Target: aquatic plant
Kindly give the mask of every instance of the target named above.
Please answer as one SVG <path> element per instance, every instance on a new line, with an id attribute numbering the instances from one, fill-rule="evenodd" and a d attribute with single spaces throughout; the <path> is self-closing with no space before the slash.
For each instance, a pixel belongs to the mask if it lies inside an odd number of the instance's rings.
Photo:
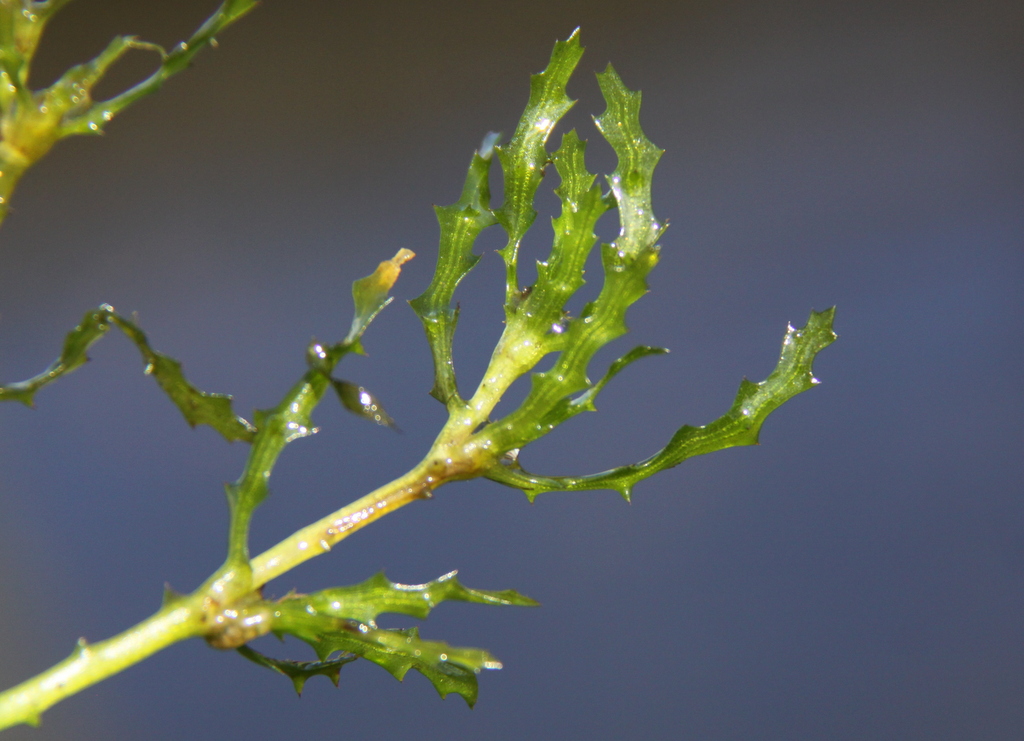
<path id="1" fill-rule="evenodd" d="M 427 677 L 442 696 L 455 692 L 472 705 L 478 696 L 477 673 L 502 665 L 484 649 L 456 647 L 419 637 L 417 629 L 383 629 L 375 621 L 384 612 L 423 618 L 444 600 L 526 606 L 537 604 L 514 590 L 486 591 L 464 587 L 452 573 L 422 585 L 394 584 L 381 573 L 357 584 L 271 599 L 263 586 L 306 560 L 327 553 L 350 534 L 407 504 L 430 497 L 447 483 L 482 477 L 522 490 L 531 501 L 546 492 L 612 488 L 628 500 L 637 482 L 692 457 L 734 446 L 755 444 L 764 419 L 785 401 L 816 384 L 811 365 L 817 353 L 833 341 L 833 311 L 812 312 L 805 327 L 787 329 L 776 368 L 762 383 L 742 382 L 732 405 L 720 418 L 702 426 L 681 426 L 662 449 L 642 461 L 583 476 L 539 475 L 522 467 L 519 451 L 577 414 L 595 411 L 595 398 L 626 366 L 665 349 L 635 346 L 591 381 L 591 361 L 597 351 L 626 333 L 626 310 L 647 292 L 646 276 L 657 265 L 664 224 L 653 214 L 651 176 L 663 152 L 647 139 L 640 125 L 641 94 L 627 88 L 611 66 L 596 77 L 608 108 L 594 122 L 618 158 L 617 168 L 602 182 L 585 167 L 586 144 L 574 130 L 563 134 L 559 148 L 549 152 L 551 133 L 573 104 L 564 90 L 583 52 L 576 32 L 555 46 L 546 70 L 532 77 L 527 107 L 506 144 L 490 133 L 471 158 L 461 196 L 454 204 L 436 209 L 441 239 L 435 272 L 426 291 L 409 303 L 422 322 L 434 361 L 433 396 L 447 409 L 448 418 L 421 462 L 407 473 L 300 530 L 258 556 L 249 553 L 250 518 L 266 496 L 277 459 L 291 443 L 316 432 L 311 417 L 318 404 L 332 393 L 352 412 L 380 424 L 392 424 L 378 399 L 369 390 L 334 375 L 346 355 L 362 352 L 362 340 L 412 253 L 403 249 L 353 285 L 354 317 L 346 336 L 333 344 L 310 343 L 299 379 L 276 404 L 245 419 L 234 412 L 230 396 L 203 392 L 187 382 L 177 361 L 155 350 L 135 321 L 106 305 L 90 311 L 67 336 L 58 359 L 34 378 L 0 387 L 0 400 L 32 404 L 38 390 L 84 364 L 89 347 L 113 328 L 119 330 L 139 349 L 144 367 L 191 425 L 207 424 L 227 439 L 251 446 L 239 479 L 226 487 L 230 516 L 225 562 L 191 594 L 166 593 L 160 611 L 115 637 L 92 644 L 81 641 L 67 660 L 0 695 L 0 728 L 35 722 L 54 703 L 179 641 L 201 637 L 216 649 L 235 649 L 250 661 L 286 676 L 300 693 L 306 680 L 321 674 L 338 684 L 343 665 L 363 657 L 400 678 L 413 668 Z M 45 91 L 28 90 L 27 69 L 45 21 L 67 1 L 28 2 L 0 4 L 0 100 L 3 140 L 0 144 L 4 207 L 20 174 L 65 135 L 95 133 L 122 108 L 156 88 L 219 32 L 254 6 L 252 1 L 227 2 L 188 40 L 169 53 L 130 37 L 119 37 L 96 59 L 72 69 Z M 504 330 L 472 394 L 461 391 L 451 353 L 459 312 L 453 292 L 480 259 L 473 251 L 478 234 L 491 227 L 505 232 Z M 536 219 L 535 198 L 546 169 L 556 172 L 561 213 L 553 220 L 551 253 L 537 265 L 537 281 L 524 287 L 519 280 L 519 246 Z M 91 90 L 111 64 L 132 47 L 159 51 L 163 62 L 154 76 L 109 101 L 92 102 Z M 256 651 L 246 644 L 267 633 L 294 636 L 312 646 L 316 660 L 280 659 Z M 566 305 L 584 283 L 584 268 L 593 249 L 600 250 L 600 292 L 575 317 Z M 516 409 L 494 419 L 496 406 L 516 380 L 529 375 L 530 388 Z M 617 212 L 620 229 L 613 242 L 599 245 L 594 226 L 608 212 Z M 503 177 L 504 202 L 492 206 L 489 185 L 495 160 Z M 546 371 L 534 371 L 545 357 L 554 361 Z"/>

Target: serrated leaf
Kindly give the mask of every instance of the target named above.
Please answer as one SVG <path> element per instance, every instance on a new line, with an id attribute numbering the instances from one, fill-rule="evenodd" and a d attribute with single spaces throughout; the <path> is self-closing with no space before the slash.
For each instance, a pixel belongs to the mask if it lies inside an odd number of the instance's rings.
<path id="1" fill-rule="evenodd" d="M 443 699 L 450 693 L 461 694 L 471 708 L 475 704 L 478 692 L 478 683 L 475 675 L 484 669 L 494 670 L 502 668 L 502 664 L 489 653 L 481 649 L 454 647 L 442 642 L 422 640 L 419 636 L 418 629 L 414 627 L 406 630 L 372 630 L 356 633 L 365 641 L 366 651 L 362 656 L 385 668 L 397 678 L 402 679 L 410 667 L 428 678 Z"/>
<path id="2" fill-rule="evenodd" d="M 353 284 L 352 291 L 355 310 L 350 331 L 343 341 L 344 345 L 351 346 L 358 342 L 369 324 L 376 316 L 392 299 L 388 294 L 400 275 L 402 265 L 416 256 L 411 250 L 402 248 L 389 260 L 381 262 L 372 274 L 357 280 Z"/>
<path id="3" fill-rule="evenodd" d="M 577 477 L 547 477 L 530 474 L 521 468 L 516 461 L 493 468 L 485 475 L 493 480 L 523 490 L 531 500 L 541 493 L 552 491 L 571 491 L 605 489 L 617 490 L 628 499 L 634 484 L 658 472 L 677 465 L 688 458 L 735 446 L 756 444 L 761 426 L 769 414 L 792 397 L 817 385 L 812 366 L 815 356 L 837 338 L 833 330 L 834 308 L 820 312 L 812 312 L 807 324 L 802 329 L 788 328 L 777 365 L 767 379 L 757 384 L 744 380 L 730 409 L 722 418 L 701 427 L 685 426 L 679 429 L 665 447 L 654 455 L 640 462 L 596 474 Z"/>
<path id="4" fill-rule="evenodd" d="M 494 145 L 498 135 L 491 132 L 485 139 L 479 151 L 473 155 L 460 199 L 448 207 L 435 207 L 440 233 L 438 261 L 430 284 L 424 293 L 409 302 L 423 324 L 432 353 L 435 377 L 431 395 L 447 405 L 451 402 L 460 403 L 452 359 L 452 342 L 458 318 L 458 310 L 452 306 L 452 297 L 457 286 L 480 259 L 471 251 L 481 231 L 497 222 L 489 209 L 490 196 L 488 179 Z"/>
<path id="5" fill-rule="evenodd" d="M 663 152 L 646 137 L 639 123 L 639 117 L 642 95 L 639 91 L 631 91 L 625 86 L 610 63 L 605 72 L 597 75 L 600 88 L 608 106 L 605 113 L 595 119 L 596 126 L 615 151 L 618 158 L 617 168 L 608 178 L 620 215 L 621 232 L 615 243 L 617 250 L 627 256 L 634 257 L 653 247 L 664 231 L 664 227 L 654 217 L 651 198 L 651 184 L 654 170 Z"/>
<path id="6" fill-rule="evenodd" d="M 144 332 L 133 322 L 118 314 L 107 304 L 87 313 L 80 324 L 66 336 L 61 356 L 39 375 L 25 381 L 0 387 L 0 401 L 17 401 L 31 405 L 37 390 L 60 377 L 75 370 L 88 360 L 87 352 L 90 346 L 108 332 L 111 325 L 116 326 L 137 346 L 145 364 L 145 372 L 154 378 L 192 427 L 203 423 L 213 428 L 229 441 L 240 440 L 251 442 L 255 433 L 253 425 L 233 412 L 230 395 L 203 392 L 191 385 L 184 376 L 180 362 L 152 349 Z"/>
<path id="7" fill-rule="evenodd" d="M 510 316 L 517 308 L 520 295 L 518 279 L 518 252 L 522 239 L 536 218 L 533 202 L 548 159 L 546 143 L 557 122 L 568 112 L 575 102 L 566 95 L 565 88 L 583 53 L 577 29 L 567 40 L 556 42 L 549 63 L 543 72 L 532 76 L 529 100 L 511 141 L 497 149 L 504 177 L 504 203 L 493 213 L 508 235 L 508 243 L 500 252 L 506 264 L 506 315 Z"/>
<path id="8" fill-rule="evenodd" d="M 428 583 L 417 585 L 405 585 L 392 582 L 380 572 L 361 584 L 324 590 L 310 595 L 288 595 L 274 605 L 272 630 L 279 634 L 289 634 L 309 643 L 322 661 L 338 651 L 361 656 L 385 668 L 397 678 L 402 679 L 409 669 L 416 669 L 430 680 L 442 697 L 452 692 L 462 695 L 471 706 L 476 701 L 477 685 L 475 674 L 484 669 L 499 669 L 502 664 L 482 649 L 452 647 L 444 643 L 423 640 L 416 629 L 388 630 L 378 628 L 375 622 L 381 613 L 402 613 L 425 619 L 433 607 L 447 599 L 493 605 L 535 606 L 536 602 L 512 590 L 488 591 L 469 589 L 459 583 L 454 571 Z"/>
<path id="9" fill-rule="evenodd" d="M 512 606 L 537 606 L 537 602 L 513 590 L 489 591 L 467 588 L 458 581 L 455 570 L 431 582 L 417 585 L 410 585 L 391 582 L 382 572 L 357 585 L 327 589 L 297 598 L 305 605 L 314 609 L 318 613 L 340 618 L 348 618 L 373 626 L 379 614 L 386 613 L 399 613 L 425 619 L 436 605 L 444 601 L 460 601 L 484 604 Z"/>
<path id="10" fill-rule="evenodd" d="M 476 701 L 478 689 L 476 674 L 484 669 L 501 669 L 501 663 L 483 649 L 453 647 L 441 642 L 422 640 L 416 628 L 404 630 L 386 630 L 356 621 L 339 618 L 309 610 L 297 600 L 288 600 L 279 604 L 275 612 L 274 631 L 296 637 L 308 643 L 323 661 L 337 651 L 360 656 L 381 666 L 401 681 L 410 669 L 415 669 L 429 679 L 442 698 L 452 693 L 460 694 L 471 707 Z"/>
<path id="11" fill-rule="evenodd" d="M 508 336 L 526 339 L 538 348 L 538 354 L 560 350 L 564 347 L 567 337 L 565 333 L 569 320 L 564 308 L 567 302 L 584 284 L 584 266 L 597 240 L 594 230 L 597 220 L 610 208 L 610 202 L 603 197 L 599 186 L 595 184 L 595 176 L 586 169 L 584 160 L 586 145 L 573 130 L 564 135 L 561 147 L 551 156 L 562 182 L 555 192 L 561 203 L 561 212 L 552 222 L 554 237 L 551 252 L 547 259 L 537 264 L 537 280 L 522 300 L 520 310 L 508 320 Z"/>
<path id="12" fill-rule="evenodd" d="M 541 420 L 541 424 L 553 427 L 584 411 L 596 411 L 594 401 L 598 395 L 611 380 L 628 365 L 642 358 L 654 355 L 665 354 L 669 352 L 666 348 L 647 346 L 637 346 L 628 353 L 614 361 L 601 379 L 575 398 L 563 397 Z"/>
<path id="13" fill-rule="evenodd" d="M 561 213 L 551 221 L 554 237 L 550 256 L 538 266 L 538 278 L 529 296 L 527 313 L 545 312 L 550 319 L 552 313 L 561 310 L 567 300 L 584 284 L 583 269 L 592 249 L 597 242 L 597 236 L 594 231 L 597 220 L 612 206 L 602 195 L 600 187 L 594 182 L 596 178 L 585 166 L 586 143 L 581 141 L 576 130 L 564 134 L 560 148 L 551 157 L 562 183 L 554 190 L 561 203 Z"/>
<path id="14" fill-rule="evenodd" d="M 232 406 L 232 397 L 228 395 L 203 392 L 191 385 L 184 376 L 180 362 L 170 357 L 152 350 L 145 335 L 137 325 L 118 315 L 112 315 L 111 319 L 136 344 L 146 363 L 146 373 L 152 376 L 180 411 L 191 426 L 204 424 L 213 428 L 229 441 L 240 440 L 251 442 L 256 430 L 252 424 L 234 413 Z"/>
<path id="15" fill-rule="evenodd" d="M 558 423 L 569 397 L 591 387 L 586 372 L 590 360 L 599 349 L 626 332 L 625 315 L 629 307 L 647 292 L 646 276 L 658 262 L 658 246 L 654 243 L 664 230 L 651 212 L 650 185 L 660 152 L 645 136 L 639 124 L 640 95 L 627 90 L 611 68 L 598 77 L 609 108 L 597 120 L 599 128 L 614 148 L 619 164 L 609 179 L 620 217 L 620 232 L 614 244 L 602 245 L 603 285 L 598 298 L 584 307 L 580 317 L 571 320 L 559 334 L 557 343 L 536 337 L 538 328 L 527 323 L 532 312 L 521 312 L 527 319 L 521 324 L 510 321 L 502 340 L 505 345 L 529 344 L 544 351 L 558 347 L 560 353 L 551 370 L 532 375 L 530 391 L 518 409 L 479 432 L 478 437 L 495 449 L 506 451 L 516 449 L 548 433 Z M 581 151 L 564 143 L 566 192 L 578 191 L 589 175 L 583 166 Z M 591 238 L 593 222 L 572 223 L 583 245 Z M 557 292 L 539 282 L 534 291 Z M 537 357 L 529 360 L 525 368 L 534 367 Z M 574 199 L 562 197 L 570 206 Z M 547 274 L 539 271 L 540 278 L 547 279 Z"/>
<path id="16" fill-rule="evenodd" d="M 105 305 L 99 309 L 88 312 L 80 324 L 67 334 L 60 357 L 41 373 L 27 380 L 13 383 L 0 387 L 0 401 L 17 401 L 29 406 L 33 406 L 35 393 L 44 386 L 62 376 L 73 371 L 89 360 L 87 353 L 89 347 L 109 331 L 109 308 Z"/>
<path id="17" fill-rule="evenodd" d="M 358 659 L 356 655 L 344 655 L 325 661 L 303 662 L 274 659 L 263 654 L 247 646 L 242 646 L 236 649 L 242 656 L 259 665 L 286 676 L 290 678 L 296 691 L 300 697 L 306 681 L 312 677 L 321 675 L 328 677 L 337 688 L 339 683 L 341 667 Z"/>

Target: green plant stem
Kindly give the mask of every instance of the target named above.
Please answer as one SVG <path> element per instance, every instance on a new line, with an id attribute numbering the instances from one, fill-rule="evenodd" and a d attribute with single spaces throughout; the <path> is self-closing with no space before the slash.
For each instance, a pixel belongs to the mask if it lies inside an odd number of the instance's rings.
<path id="1" fill-rule="evenodd" d="M 440 484 L 428 471 L 430 467 L 425 461 L 411 471 L 329 515 L 301 529 L 268 550 L 252 559 L 252 583 L 254 590 L 306 561 L 331 550 L 333 546 L 356 531 L 395 510 L 418 499 L 428 498 L 433 488 Z"/>
<path id="2" fill-rule="evenodd" d="M 202 597 L 192 597 L 167 605 L 150 617 L 118 635 L 98 643 L 90 644 L 80 641 L 79 646 L 71 656 L 44 672 L 0 694 L 0 730 L 19 724 L 38 725 L 40 714 L 53 705 L 87 687 L 115 674 L 178 641 L 202 634 L 206 611 L 202 610 L 203 602 Z"/>
<path id="3" fill-rule="evenodd" d="M 378 613 L 395 611 L 387 593 L 411 589 L 432 600 L 430 588 L 445 582 L 446 598 L 523 605 L 534 602 L 513 592 L 470 592 L 447 578 L 415 587 L 368 581 L 373 598 L 355 613 L 338 602 L 346 587 L 271 601 L 261 594 L 265 584 L 334 546 L 359 529 L 452 481 L 484 477 L 522 489 L 531 500 L 541 492 L 612 488 L 629 498 L 632 484 L 691 457 L 735 445 L 755 445 L 762 421 L 779 405 L 816 384 L 811 365 L 817 353 L 833 341 L 832 310 L 814 312 L 804 329 L 789 328 L 776 370 L 762 383 L 743 382 L 728 413 L 703 427 L 682 426 L 662 450 L 638 463 L 583 477 L 532 476 L 518 464 L 518 450 L 578 413 L 594 410 L 594 398 L 611 378 L 635 360 L 665 351 L 641 345 L 615 361 L 596 384 L 587 379 L 587 367 L 598 350 L 626 332 L 625 311 L 647 291 L 646 276 L 659 260 L 657 241 L 665 228 L 651 212 L 650 183 L 661 151 L 646 138 L 639 125 L 640 93 L 628 90 L 611 67 L 598 78 L 609 109 L 595 121 L 620 161 L 608 180 L 612 193 L 604 194 L 584 165 L 584 143 L 571 131 L 553 156 L 545 148 L 552 128 L 572 104 L 564 87 L 582 52 L 576 33 L 556 45 L 548 69 L 532 78 L 530 102 L 510 143 L 496 150 L 490 134 L 471 162 L 461 200 L 437 211 L 442 246 L 433 280 L 425 293 L 410 303 L 424 324 L 436 368 L 433 395 L 445 404 L 450 416 L 423 460 L 406 474 L 296 532 L 255 558 L 249 556 L 250 517 L 266 496 L 276 461 L 290 442 L 316 432 L 310 415 L 332 386 L 351 411 L 374 409 L 377 423 L 386 418 L 373 399 L 353 405 L 346 389 L 355 386 L 331 375 L 344 355 L 362 351 L 361 337 L 373 318 L 392 300 L 388 295 L 411 251 L 402 249 L 352 286 L 355 315 L 348 335 L 336 345 L 309 344 L 306 372 L 275 407 L 257 411 L 252 424 L 234 414 L 229 396 L 204 393 L 186 382 L 179 362 L 153 350 L 139 327 L 106 305 L 90 312 L 67 337 L 60 358 L 36 377 L 0 388 L 0 400 L 30 404 L 37 389 L 84 364 L 88 347 L 116 325 L 140 348 L 146 368 L 191 424 L 208 424 L 228 439 L 252 444 L 241 478 L 225 487 L 230 511 L 228 557 L 222 566 L 189 596 L 167 595 L 158 613 L 115 637 L 91 646 L 82 639 L 72 656 L 0 695 L 0 730 L 22 723 L 36 725 L 47 708 L 179 641 L 201 636 L 214 648 L 235 649 L 268 632 L 296 636 L 314 647 L 321 662 L 283 662 L 250 652 L 249 658 L 292 677 L 298 690 L 307 677 L 324 673 L 337 683 L 337 667 L 358 655 L 380 664 L 400 680 L 411 667 L 427 676 L 441 695 L 460 693 L 471 706 L 478 692 L 474 673 L 501 665 L 486 652 L 421 640 L 416 632 L 379 629 L 372 623 Z M 117 37 L 97 58 L 73 68 L 45 91 L 28 90 L 28 65 L 44 20 L 68 0 L 28 3 L 38 14 L 18 13 L 12 0 L 0 0 L 0 223 L 20 174 L 64 135 L 98 133 L 116 113 L 181 70 L 221 30 L 252 8 L 256 0 L 227 0 L 193 36 L 168 53 L 130 37 Z M 507 231 L 505 329 L 473 396 L 466 402 L 458 392 L 450 350 L 459 311 L 452 303 L 454 289 L 479 259 L 471 250 L 480 231 L 497 222 Z M 563 213 L 552 222 L 555 235 L 550 258 L 537 266 L 537 283 L 523 290 L 517 280 L 517 249 L 536 216 L 533 199 L 548 161 L 558 170 Z M 91 89 L 113 63 L 132 47 L 160 51 L 162 67 L 142 83 L 105 102 L 92 102 Z M 604 283 L 598 296 L 574 319 L 565 310 L 566 302 L 583 283 L 583 268 L 598 239 L 593 228 L 603 212 L 618 209 L 621 229 L 615 242 L 601 246 Z M 494 422 L 489 417 L 511 385 L 551 353 L 559 354 L 550 370 L 533 374 L 529 393 L 517 410 Z M 503 167 L 505 205 L 491 211 L 487 173 L 495 150 Z M 423 617 L 433 604 L 414 601 L 396 611 Z M 351 621 L 364 620 L 356 636 Z"/>
<path id="4" fill-rule="evenodd" d="M 258 588 L 307 560 L 330 551 L 334 545 L 354 532 L 397 509 L 419 499 L 429 498 L 434 490 L 447 482 L 473 477 L 492 467 L 504 451 L 491 449 L 488 439 L 472 434 L 482 425 L 510 385 L 540 358 L 529 352 L 530 340 L 505 340 L 496 350 L 474 397 L 461 408 L 453 407 L 448 421 L 421 463 L 404 475 L 300 530 L 251 560 L 253 589 Z M 532 363 L 523 363 L 522 354 L 529 355 Z"/>
<path id="5" fill-rule="evenodd" d="M 234 573 L 229 570 L 217 573 L 193 594 L 173 601 L 151 617 L 115 637 L 90 645 L 82 644 L 72 656 L 48 670 L 0 694 L 0 730 L 22 723 L 37 724 L 40 714 L 59 701 L 132 665 L 178 641 L 209 634 L 214 614 L 234 603 L 225 584 Z M 326 552 L 335 544 L 371 522 L 413 501 L 429 497 L 433 489 L 449 481 L 470 476 L 477 465 L 486 465 L 483 458 L 472 450 L 464 450 L 460 440 L 453 440 L 452 430 L 464 425 L 450 423 L 444 429 L 428 456 L 411 471 L 322 519 L 298 531 L 251 561 L 253 579 L 245 585 L 252 591 L 309 559 Z"/>
<path id="6" fill-rule="evenodd" d="M 413 501 L 430 497 L 434 489 L 448 482 L 473 477 L 492 467 L 503 451 L 491 449 L 488 438 L 475 434 L 509 386 L 531 366 L 518 356 L 525 352 L 535 363 L 529 339 L 506 337 L 497 349 L 476 393 L 466 405 L 452 408 L 449 419 L 422 462 L 406 474 L 296 532 L 249 562 L 252 576 L 235 585 L 239 575 L 230 557 L 228 563 L 193 594 L 176 600 L 136 626 L 108 640 L 88 646 L 83 644 L 72 656 L 48 670 L 0 694 L 0 730 L 21 723 L 37 724 L 40 714 L 59 701 L 138 662 L 180 640 L 211 634 L 213 615 L 249 597 L 268 582 L 308 560 L 331 550 L 334 545 L 363 527 Z M 286 397 L 289 409 L 300 395 L 305 403 L 299 405 L 304 416 L 309 414 L 321 399 L 327 386 L 326 375 L 311 372 L 297 388 Z M 246 467 L 247 473 L 271 470 L 283 444 L 266 455 L 255 454 Z"/>
<path id="7" fill-rule="evenodd" d="M 463 426 L 454 415 L 441 433 L 431 450 L 421 463 L 404 475 L 334 512 L 303 528 L 251 560 L 253 589 L 258 588 L 309 559 L 330 551 L 336 544 L 353 533 L 380 518 L 414 501 L 431 497 L 434 490 L 451 481 L 475 476 L 493 463 L 492 456 L 467 443 L 468 435 L 456 435 Z"/>
<path id="8" fill-rule="evenodd" d="M 51 706 L 87 687 L 105 679 L 179 641 L 208 634 L 212 623 L 211 617 L 226 607 L 224 582 L 231 574 L 218 572 L 192 595 L 175 600 L 144 621 L 116 636 L 95 644 L 81 644 L 72 656 L 40 674 L 0 694 L 0 730 L 23 723 L 37 725 L 41 714 Z M 429 497 L 433 488 L 458 477 L 457 467 L 433 454 L 411 471 L 332 514 L 298 531 L 253 560 L 251 589 L 255 590 L 303 562 L 328 551 L 334 544 L 373 521 L 415 500 Z"/>

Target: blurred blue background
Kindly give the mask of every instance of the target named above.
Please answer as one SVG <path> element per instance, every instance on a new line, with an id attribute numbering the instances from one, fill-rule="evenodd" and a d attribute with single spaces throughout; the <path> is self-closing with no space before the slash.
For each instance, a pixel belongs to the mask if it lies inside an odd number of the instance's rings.
<path id="1" fill-rule="evenodd" d="M 288 447 L 253 526 L 256 551 L 415 465 L 444 419 L 431 397 L 430 358 L 417 320 L 403 302 L 424 290 L 437 252 L 433 204 L 455 201 L 471 153 L 487 130 L 511 131 L 554 41 L 580 26 L 587 51 L 569 92 L 580 101 L 566 120 L 591 140 L 590 169 L 609 173 L 615 162 L 588 119 L 604 109 L 592 74 L 612 60 L 628 85 L 644 90 L 643 122 L 650 138 L 666 150 L 655 181 L 655 210 L 671 223 L 650 294 L 630 312 L 631 333 L 598 359 L 595 370 L 636 343 L 667 345 L 673 354 L 631 366 L 601 397 L 599 414 L 579 417 L 523 454 L 526 466 L 547 473 L 585 473 L 650 455 L 683 423 L 704 424 L 726 411 L 742 376 L 760 381 L 773 367 L 786 324 L 836 304 L 839 339 L 815 364 L 823 385 L 786 405 L 767 422 L 760 445 L 696 459 L 638 486 L 631 506 L 612 492 L 544 495 L 531 507 L 520 493 L 483 481 L 455 485 L 380 522 L 268 587 L 274 594 L 360 581 L 383 567 L 395 581 L 422 582 L 456 568 L 467 586 L 519 589 L 544 603 L 536 610 L 445 604 L 421 627 L 424 636 L 493 650 L 506 669 L 481 675 L 480 703 L 470 712 L 456 695 L 444 701 L 413 671 L 403 685 L 364 661 L 343 668 L 340 690 L 314 679 L 298 700 L 286 680 L 197 641 L 179 645 L 53 708 L 40 728 L 8 731 L 13 739 L 353 738 L 492 739 L 1020 739 L 1024 734 L 1024 469 L 1022 464 L 1024 216 L 1024 9 L 1019 2 L 676 1 L 292 3 L 268 0 L 160 92 L 112 122 L 105 137 L 64 141 L 24 179 L 0 236 L 0 379 L 22 379 L 45 367 L 85 311 L 104 301 L 138 316 L 155 347 L 180 359 L 199 388 L 233 393 L 241 413 L 273 404 L 302 371 L 307 342 L 341 338 L 351 317 L 349 284 L 403 246 L 417 251 L 395 290 L 397 297 L 364 339 L 370 357 L 347 360 L 338 375 L 371 387 L 405 431 L 400 435 L 353 418 L 329 400 L 315 415 L 322 433 Z M 111 335 L 92 351 L 93 362 L 37 395 L 37 408 L 0 408 L 0 679 L 9 686 L 67 656 L 79 636 L 99 641 L 156 610 L 164 582 L 191 591 L 223 558 L 226 513 L 221 484 L 236 477 L 247 449 L 185 425 L 121 336 Z M 166 3 L 77 0 L 55 19 L 33 75 L 37 85 L 98 52 L 114 33 L 134 33 L 169 46 L 186 35 L 216 6 L 213 0 Z M 488 232 L 477 249 L 485 257 L 457 295 L 463 309 L 455 355 L 463 389 L 474 387 L 501 327 L 500 234 Z M 112 75 L 107 94 L 153 67 L 143 53 Z M 524 263 L 541 256 L 549 232 L 543 215 L 528 240 Z M 264 647 L 300 659 L 304 646 Z"/>

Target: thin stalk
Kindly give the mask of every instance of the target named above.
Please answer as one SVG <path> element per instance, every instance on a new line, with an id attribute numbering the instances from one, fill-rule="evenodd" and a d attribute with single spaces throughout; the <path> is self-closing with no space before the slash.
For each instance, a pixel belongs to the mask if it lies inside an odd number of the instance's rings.
<path id="1" fill-rule="evenodd" d="M 142 622 L 114 637 L 95 644 L 87 644 L 83 641 L 71 656 L 48 670 L 0 694 L 0 730 L 20 724 L 38 725 L 41 714 L 51 706 L 85 688 L 119 672 L 176 642 L 202 634 L 204 613 L 201 598 L 191 598 L 170 604 Z"/>
<path id="2" fill-rule="evenodd" d="M 516 347 L 514 352 L 502 344 L 491 361 L 478 390 L 467 405 L 451 412 L 449 420 L 439 434 L 427 456 L 411 471 L 338 510 L 303 528 L 251 560 L 253 590 L 258 588 L 302 563 L 331 550 L 336 544 L 356 531 L 397 509 L 419 499 L 429 498 L 433 490 L 450 481 L 474 477 L 491 467 L 503 452 L 489 449 L 486 442 L 473 436 L 473 432 L 483 423 L 508 388 L 529 366 L 521 360 L 524 347 Z"/>
<path id="3" fill-rule="evenodd" d="M 234 570 L 218 571 L 194 593 L 168 604 L 154 615 L 115 637 L 93 644 L 82 643 L 72 656 L 44 672 L 0 694 L 0 730 L 23 723 L 35 725 L 44 711 L 61 700 L 134 664 L 178 641 L 210 634 L 212 613 L 227 607 L 236 596 L 226 583 L 238 576 Z M 307 560 L 329 551 L 334 544 L 383 516 L 418 499 L 428 498 L 434 489 L 447 482 L 472 475 L 479 466 L 486 465 L 481 451 L 465 444 L 466 436 L 457 434 L 461 425 L 454 419 L 443 430 L 428 456 L 411 471 L 297 532 L 251 560 L 252 577 L 245 580 L 244 591 L 248 594 Z"/>
<path id="4" fill-rule="evenodd" d="M 252 574 L 252 586 L 255 590 L 307 560 L 330 551 L 333 546 L 356 531 L 395 510 L 418 499 L 428 498 L 433 488 L 443 483 L 430 474 L 430 467 L 426 460 L 411 471 L 340 509 L 301 529 L 251 560 Z"/>
<path id="5" fill-rule="evenodd" d="M 122 670 L 179 641 L 208 634 L 210 613 L 223 607 L 225 573 L 213 577 L 193 594 L 169 604 L 152 616 L 113 638 L 94 644 L 82 643 L 72 656 L 40 674 L 0 694 L 0 730 L 23 723 L 36 725 L 42 713 L 54 704 Z M 253 591 L 305 561 L 330 550 L 333 545 L 364 526 L 415 500 L 429 497 L 433 488 L 457 477 L 458 466 L 429 455 L 422 463 L 408 473 L 297 532 L 252 560 L 252 581 L 247 585 Z"/>
<path id="6" fill-rule="evenodd" d="M 238 576 L 234 570 L 219 570 L 193 594 L 175 600 L 150 617 L 118 635 L 94 644 L 82 642 L 70 657 L 30 679 L 0 694 L 0 730 L 20 724 L 37 725 L 42 713 L 58 702 L 139 662 L 178 641 L 210 634 L 213 614 L 231 605 L 234 597 L 228 583 Z M 431 489 L 443 482 L 430 473 L 439 469 L 430 457 L 408 473 L 317 522 L 298 531 L 274 547 L 252 560 L 252 580 L 245 579 L 244 592 L 251 594 L 265 583 L 307 560 L 330 550 L 330 546 L 386 514 L 417 499 L 429 497 Z"/>

